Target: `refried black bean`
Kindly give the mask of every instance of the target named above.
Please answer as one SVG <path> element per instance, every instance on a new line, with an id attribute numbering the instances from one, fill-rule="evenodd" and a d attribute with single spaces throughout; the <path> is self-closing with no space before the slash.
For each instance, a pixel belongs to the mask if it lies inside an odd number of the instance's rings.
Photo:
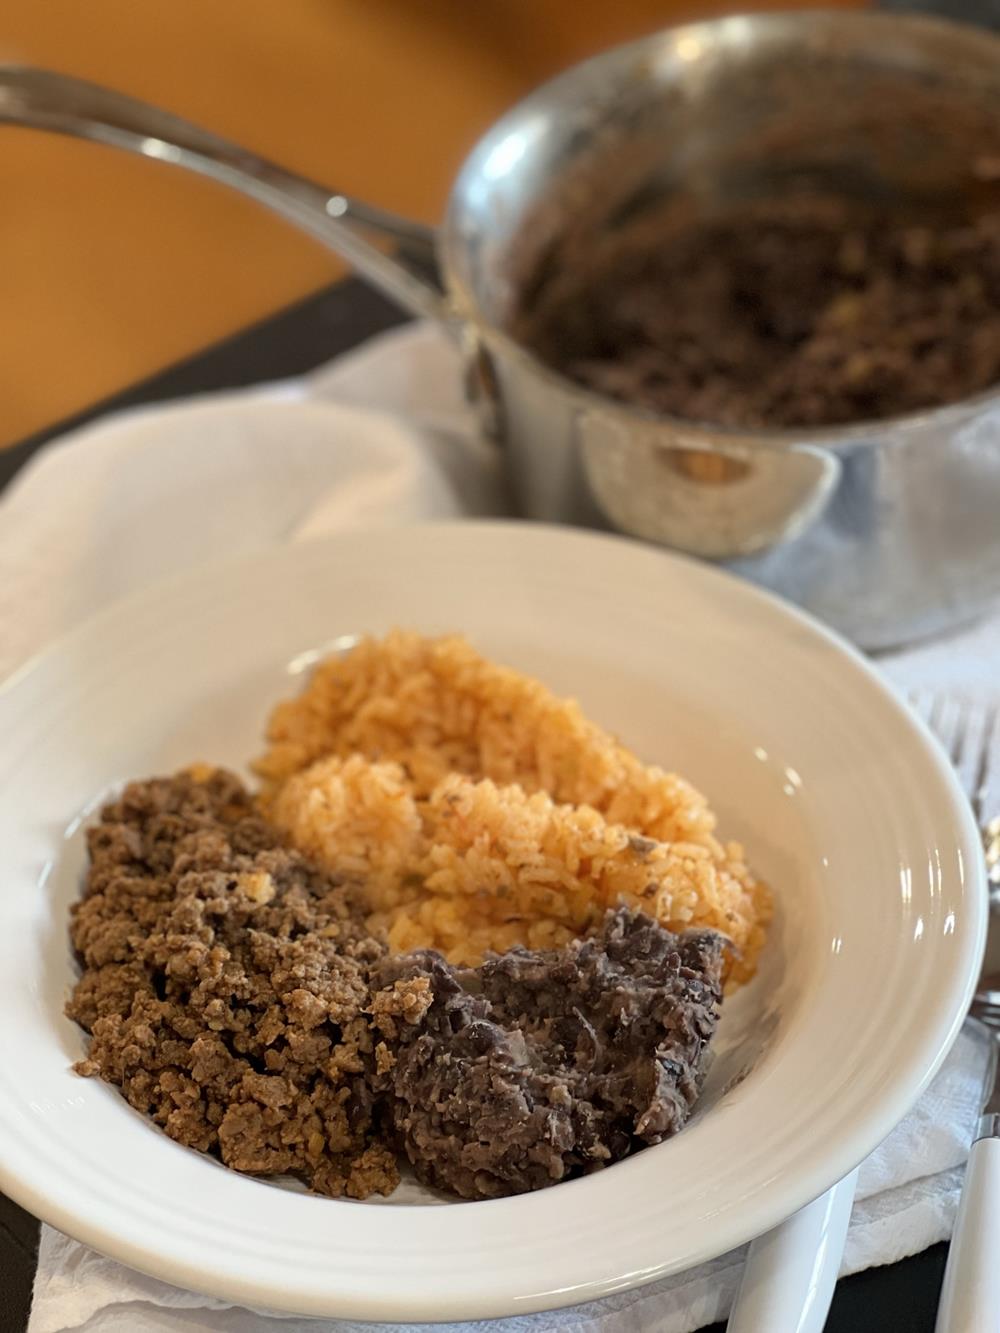
<path id="1" fill-rule="evenodd" d="M 645 1145 L 658 1143 L 684 1126 L 697 1097 L 721 1002 L 722 936 L 709 930 L 674 935 L 645 915 L 623 908 L 608 913 L 600 935 L 548 953 L 516 948 L 475 968 L 455 968 L 431 951 L 382 960 L 373 971 L 373 1018 L 383 1040 L 376 1046 L 377 1086 L 387 1097 L 398 1141 L 422 1181 L 470 1199 L 531 1190 L 607 1166 Z"/>

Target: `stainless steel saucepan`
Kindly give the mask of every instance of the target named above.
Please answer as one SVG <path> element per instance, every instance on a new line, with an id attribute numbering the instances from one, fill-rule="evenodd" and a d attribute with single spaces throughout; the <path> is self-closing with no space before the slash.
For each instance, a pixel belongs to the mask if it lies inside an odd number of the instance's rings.
<path id="1" fill-rule="evenodd" d="M 411 223 L 302 179 L 164 111 L 65 76 L 28 68 L 0 68 L 0 121 L 75 135 L 192 169 L 246 193 L 338 251 L 356 270 L 410 312 L 442 322 L 463 347 L 467 384 L 485 427 L 505 450 L 522 511 L 537 519 L 607 527 L 721 562 L 802 604 L 868 648 L 884 648 L 970 620 L 1000 594 L 1000 390 L 941 410 L 877 423 L 817 430 L 744 432 L 658 416 L 588 392 L 547 368 L 507 331 L 525 276 L 608 237 L 647 211 L 675 200 L 707 216 L 804 187 L 885 201 L 1000 204 L 1000 40 L 982 32 L 916 18 L 846 12 L 737 17 L 674 28 L 590 60 L 544 86 L 501 119 L 477 144 L 457 178 L 440 232 Z M 437 257 L 445 294 L 407 266 L 406 257 Z M 366 230 L 396 243 L 392 258 L 365 239 Z"/>

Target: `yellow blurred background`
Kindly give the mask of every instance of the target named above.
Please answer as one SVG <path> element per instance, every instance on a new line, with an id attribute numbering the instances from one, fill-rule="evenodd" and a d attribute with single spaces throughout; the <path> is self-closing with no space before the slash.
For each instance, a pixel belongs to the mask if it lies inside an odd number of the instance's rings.
<path id="1" fill-rule="evenodd" d="M 101 82 L 156 102 L 340 190 L 427 221 L 440 216 L 451 177 L 478 135 L 506 106 L 553 72 L 599 49 L 675 21 L 735 6 L 686 0 L 237 0 L 0 0 L 0 60 L 37 64 Z M 219 186 L 115 151 L 29 131 L 0 128 L 0 445 L 14 442 L 334 280 L 342 270 L 328 252 Z"/>

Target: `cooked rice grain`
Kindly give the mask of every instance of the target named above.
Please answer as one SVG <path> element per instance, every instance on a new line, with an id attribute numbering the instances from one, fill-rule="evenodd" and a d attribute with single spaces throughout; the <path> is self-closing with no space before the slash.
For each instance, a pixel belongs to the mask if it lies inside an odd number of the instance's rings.
<path id="1" fill-rule="evenodd" d="M 426 801 L 416 801 L 398 764 L 368 762 L 355 755 L 350 760 L 325 759 L 289 779 L 275 796 L 270 815 L 298 847 L 332 872 L 365 882 L 373 911 L 369 924 L 386 930 L 393 952 L 433 946 L 455 963 L 477 963 L 487 951 L 502 952 L 519 943 L 535 948 L 557 947 L 599 925 L 607 909 L 622 903 L 643 909 L 674 931 L 697 925 L 713 926 L 731 937 L 738 952 L 729 962 L 734 980 L 748 976 L 762 938 L 763 899 L 741 862 L 720 863 L 708 847 L 695 843 L 661 843 L 609 822 L 592 807 L 558 804 L 545 794 L 449 774 Z"/>
<path id="2" fill-rule="evenodd" d="M 722 845 L 714 835 L 715 819 L 704 797 L 681 777 L 642 763 L 611 735 L 587 719 L 575 701 L 559 699 L 537 680 L 486 660 L 459 636 L 434 639 L 395 630 L 383 639 L 365 638 L 347 654 L 320 662 L 302 694 L 275 707 L 266 730 L 270 747 L 256 766 L 274 800 L 282 783 L 320 759 L 362 757 L 375 765 L 371 789 L 362 769 L 343 772 L 344 787 L 306 784 L 301 790 L 316 807 L 316 828 L 322 804 L 347 800 L 352 816 L 332 819 L 356 858 L 357 873 L 367 863 L 378 894 L 380 874 L 400 883 L 402 825 L 413 833 L 416 808 L 452 773 L 497 784 L 495 807 L 513 819 L 514 803 L 502 792 L 516 784 L 527 794 L 547 793 L 556 804 L 591 808 L 610 826 L 685 849 L 677 854 L 698 868 L 691 924 L 715 926 L 729 935 L 737 950 L 731 973 L 736 978 L 751 976 L 769 910 L 770 894 L 749 872 L 738 844 Z M 556 934 L 535 941 L 525 921 L 495 920 L 488 926 L 469 915 L 468 893 L 457 888 L 449 895 L 442 878 L 427 892 L 410 883 L 405 912 L 391 922 L 391 937 L 397 948 L 432 944 L 452 952 L 459 938 L 469 938 L 471 950 L 504 949 L 514 942 L 563 943 L 566 912 L 546 915 L 536 926 Z M 483 839 L 491 837 L 486 796 L 477 810 Z M 466 870 L 478 855 L 477 844 L 463 855 Z M 583 833 L 573 834 L 566 846 L 585 846 Z M 378 815 L 384 805 L 388 825 L 383 830 Z M 284 804 L 286 818 L 292 826 L 289 796 Z"/>
<path id="3" fill-rule="evenodd" d="M 259 774 L 276 784 L 323 756 L 361 754 L 372 760 L 392 760 L 406 767 L 418 797 L 425 797 L 451 772 L 548 793 L 558 802 L 591 805 L 612 820 L 661 840 L 704 841 L 716 825 L 704 797 L 679 776 L 642 764 L 611 735 L 587 719 L 575 701 L 560 699 L 535 679 L 485 660 L 460 636 L 432 639 L 396 630 L 381 640 L 366 637 L 347 655 L 320 662 L 302 695 L 277 704 L 268 723 L 269 750 L 256 764 Z"/>

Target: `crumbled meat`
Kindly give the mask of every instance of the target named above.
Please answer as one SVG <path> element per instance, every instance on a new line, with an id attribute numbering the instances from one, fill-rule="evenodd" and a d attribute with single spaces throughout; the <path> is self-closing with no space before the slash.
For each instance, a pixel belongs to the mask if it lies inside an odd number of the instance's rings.
<path id="1" fill-rule="evenodd" d="M 547 363 L 595 391 L 673 416 L 741 428 L 810 427 L 889 417 L 958 401 L 1000 383 L 1000 214 L 951 215 L 887 213 L 823 196 L 802 196 L 745 205 L 738 216 L 673 225 L 652 215 L 583 254 L 544 255 L 525 287 L 512 330 Z"/>
<path id="2" fill-rule="evenodd" d="M 548 953 L 517 948 L 474 969 L 455 968 L 430 951 L 381 960 L 373 970 L 373 1021 L 381 1034 L 375 1083 L 388 1097 L 392 1122 L 400 1144 L 422 1180 L 468 1198 L 497 1196 L 538 1188 L 606 1165 L 676 1132 L 685 1123 L 698 1093 L 707 1050 L 717 1022 L 721 995 L 722 936 L 709 930 L 673 935 L 645 915 L 624 908 L 608 913 L 601 935 Z"/>
<path id="3" fill-rule="evenodd" d="M 131 783 L 87 833 L 91 861 L 83 899 L 72 908 L 71 936 L 84 968 L 66 1012 L 92 1034 L 88 1056 L 76 1066 L 80 1074 L 102 1076 L 182 1144 L 218 1155 L 226 1165 L 245 1172 L 295 1174 L 320 1193 L 357 1197 L 391 1192 L 398 1180 L 394 1157 L 375 1137 L 367 1064 L 373 1058 L 367 974 L 384 949 L 365 929 L 358 892 L 339 884 L 283 845 L 281 835 L 257 815 L 251 797 L 235 776 L 201 767 L 175 777 Z"/>

